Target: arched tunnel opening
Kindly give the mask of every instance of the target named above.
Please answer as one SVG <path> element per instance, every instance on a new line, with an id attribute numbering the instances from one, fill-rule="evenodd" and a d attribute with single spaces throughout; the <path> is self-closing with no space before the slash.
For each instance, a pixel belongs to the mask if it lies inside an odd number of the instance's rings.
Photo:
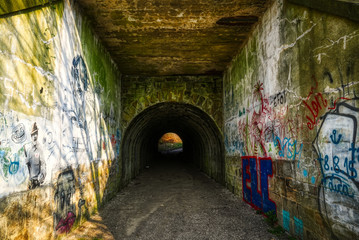
<path id="1" fill-rule="evenodd" d="M 181 154 L 181 161 L 193 163 L 196 166 L 203 172 L 218 182 L 224 184 L 224 147 L 222 135 L 214 120 L 206 113 L 193 105 L 181 103 L 168 102 L 157 104 L 146 109 L 136 116 L 130 123 L 124 134 L 122 145 L 122 182 L 126 185 L 130 180 L 138 175 L 141 170 L 159 160 L 158 142 L 165 133 L 173 132 L 177 134 L 183 142 L 183 151 Z"/>

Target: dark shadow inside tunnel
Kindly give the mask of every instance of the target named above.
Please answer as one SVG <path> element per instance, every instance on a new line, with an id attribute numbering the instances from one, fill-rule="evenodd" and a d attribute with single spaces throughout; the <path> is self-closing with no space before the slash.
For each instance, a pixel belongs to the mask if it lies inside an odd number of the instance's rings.
<path id="1" fill-rule="evenodd" d="M 157 104 L 146 109 L 135 117 L 131 122 L 125 132 L 122 143 L 122 182 L 124 186 L 133 178 L 139 174 L 142 169 L 149 166 L 159 159 L 163 159 L 158 150 L 158 141 L 165 133 L 172 132 L 177 134 L 183 142 L 183 151 L 180 156 L 181 161 L 189 162 L 196 166 L 210 177 L 223 184 L 224 182 L 224 148 L 222 135 L 213 119 L 206 113 L 193 105 L 181 103 L 168 102 Z"/>

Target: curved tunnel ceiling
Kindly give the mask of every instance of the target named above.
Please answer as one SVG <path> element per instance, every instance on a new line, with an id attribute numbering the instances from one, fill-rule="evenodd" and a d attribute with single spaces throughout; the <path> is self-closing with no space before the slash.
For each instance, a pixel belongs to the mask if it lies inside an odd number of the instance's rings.
<path id="1" fill-rule="evenodd" d="M 191 160 L 205 173 L 219 182 L 224 182 L 224 159 L 222 135 L 212 118 L 198 108 L 188 104 L 168 102 L 158 104 L 148 108 L 134 118 L 126 130 L 123 138 L 122 147 L 122 177 L 125 184 L 132 178 L 136 176 L 142 168 L 156 157 L 157 153 L 158 141 L 162 135 L 168 132 L 175 132 L 183 141 L 183 147 L 186 160 Z"/>
<path id="2" fill-rule="evenodd" d="M 247 38 L 252 30 L 252 26 L 265 11 L 270 1 L 266 0 L 153 0 L 108 0 L 104 1 L 92 0 L 78 0 L 81 6 L 89 17 L 96 32 L 119 67 L 120 72 L 126 75 L 145 75 L 149 76 L 168 75 L 190 75 L 221 74 Z"/>

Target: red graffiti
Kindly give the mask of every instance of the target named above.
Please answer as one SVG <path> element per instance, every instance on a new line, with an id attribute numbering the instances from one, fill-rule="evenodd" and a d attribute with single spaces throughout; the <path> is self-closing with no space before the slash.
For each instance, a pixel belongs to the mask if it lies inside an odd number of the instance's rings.
<path id="1" fill-rule="evenodd" d="M 113 147 L 115 147 L 117 142 L 116 139 L 115 135 L 113 134 L 112 134 L 110 139 L 111 141 L 112 148 Z"/>
<path id="2" fill-rule="evenodd" d="M 307 100 L 303 100 L 303 103 L 311 113 L 311 116 L 307 115 L 306 114 L 307 121 L 308 119 L 307 125 L 310 130 L 312 130 L 317 123 L 319 112 L 320 110 L 325 109 L 328 105 L 328 103 L 321 93 L 315 93 L 315 91 L 318 87 L 318 83 L 314 75 L 312 77 L 315 83 L 315 87 L 311 87 L 311 90 L 308 95 L 306 99 Z M 309 100 L 313 94 L 315 99 L 311 101 Z"/>
<path id="3" fill-rule="evenodd" d="M 309 100 L 303 100 L 304 105 L 308 108 L 311 113 L 311 117 L 307 115 L 306 116 L 307 120 L 308 119 L 307 125 L 310 130 L 312 130 L 317 123 L 317 120 L 319 113 L 320 110 L 325 109 L 328 105 L 328 103 L 321 93 L 316 93 L 315 97 L 314 95 L 314 100 L 311 101 L 311 103 L 310 105 L 307 101 Z"/>
<path id="4" fill-rule="evenodd" d="M 56 227 L 56 230 L 58 234 L 68 233 L 71 229 L 75 221 L 76 217 L 74 213 L 70 211 L 71 212 L 68 212 L 66 219 L 61 218 Z"/>

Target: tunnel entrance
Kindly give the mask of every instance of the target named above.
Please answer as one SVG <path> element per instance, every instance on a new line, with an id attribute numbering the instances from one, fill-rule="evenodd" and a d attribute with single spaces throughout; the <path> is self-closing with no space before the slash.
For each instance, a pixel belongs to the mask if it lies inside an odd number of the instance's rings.
<path id="1" fill-rule="evenodd" d="M 146 109 L 135 117 L 130 123 L 124 134 L 122 144 L 122 181 L 125 185 L 140 172 L 144 168 L 151 165 L 158 157 L 158 140 L 166 133 L 176 133 L 181 139 L 183 143 L 183 151 L 181 159 L 191 162 L 210 177 L 221 183 L 224 183 L 224 147 L 222 134 L 213 119 L 206 113 L 193 105 L 181 103 L 166 102 L 157 104 Z"/>

